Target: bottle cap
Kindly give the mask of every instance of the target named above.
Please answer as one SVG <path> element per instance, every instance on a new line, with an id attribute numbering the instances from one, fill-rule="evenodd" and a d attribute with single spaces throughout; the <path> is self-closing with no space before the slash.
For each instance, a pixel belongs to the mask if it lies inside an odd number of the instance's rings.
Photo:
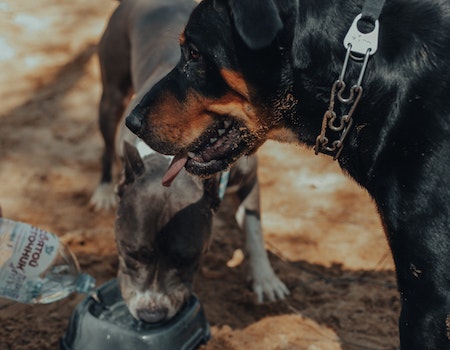
<path id="1" fill-rule="evenodd" d="M 89 274 L 82 273 L 78 276 L 76 286 L 76 291 L 79 293 L 88 293 L 94 289 L 95 287 L 95 278 L 89 275 Z"/>

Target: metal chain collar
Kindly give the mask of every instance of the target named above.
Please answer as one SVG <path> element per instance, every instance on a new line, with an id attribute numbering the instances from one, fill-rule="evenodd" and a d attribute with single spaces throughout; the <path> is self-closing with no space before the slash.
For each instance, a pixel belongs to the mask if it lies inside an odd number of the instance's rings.
<path id="1" fill-rule="evenodd" d="M 322 153 L 332 155 L 335 161 L 340 155 L 344 145 L 344 141 L 353 123 L 352 117 L 362 95 L 363 89 L 361 84 L 366 70 L 369 57 L 377 51 L 378 46 L 379 20 L 375 21 L 373 30 L 367 33 L 363 33 L 359 30 L 357 25 L 363 14 L 359 14 L 354 20 L 343 42 L 344 46 L 347 50 L 342 69 L 339 77 L 332 86 L 329 106 L 323 117 L 321 131 L 316 139 L 315 154 Z M 354 61 L 359 62 L 363 62 L 357 82 L 351 87 L 347 98 L 343 96 L 346 86 L 344 79 L 350 57 Z M 341 104 L 348 106 L 348 110 L 347 114 L 338 116 L 334 110 L 336 97 Z M 327 130 L 338 134 L 334 139 L 327 138 Z"/>

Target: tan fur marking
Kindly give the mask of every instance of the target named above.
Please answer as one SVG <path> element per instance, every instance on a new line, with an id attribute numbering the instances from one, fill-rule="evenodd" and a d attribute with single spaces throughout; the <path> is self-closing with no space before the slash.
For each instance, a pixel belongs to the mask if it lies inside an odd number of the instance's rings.
<path id="1" fill-rule="evenodd" d="M 288 143 L 297 143 L 298 145 L 298 138 L 296 134 L 293 131 L 286 128 L 275 128 L 270 131 L 269 131 L 267 136 L 268 138 L 279 142 Z"/>
<path id="2" fill-rule="evenodd" d="M 163 142 L 176 144 L 178 149 L 186 148 L 208 129 L 216 117 L 214 114 L 221 116 L 230 116 L 241 121 L 252 134 L 262 141 L 267 139 L 267 133 L 270 129 L 268 124 L 268 120 L 264 120 L 264 111 L 257 109 L 248 102 L 242 95 L 232 91 L 218 99 L 209 99 L 204 97 L 193 91 L 189 91 L 184 101 L 178 101 L 176 97 L 168 93 L 161 97 L 159 103 L 156 104 L 152 110 L 152 114 L 149 120 L 149 129 L 153 130 L 155 139 L 159 139 Z M 284 138 L 288 133 L 283 133 Z"/>
<path id="3" fill-rule="evenodd" d="M 447 333 L 447 337 L 450 341 L 450 315 L 448 317 L 447 315 L 446 323 Z"/>
<path id="4" fill-rule="evenodd" d="M 229 115 L 235 118 L 243 121 L 249 123 L 249 113 L 252 110 L 248 108 L 248 113 L 241 102 L 237 101 L 223 101 L 219 100 L 214 102 L 208 106 L 208 110 L 214 113 L 222 115 Z"/>
<path id="5" fill-rule="evenodd" d="M 217 101 L 210 106 L 210 110 L 213 110 L 217 113 L 228 114 L 244 121 L 249 129 L 254 132 L 260 134 L 261 132 L 265 134 L 270 130 L 278 126 L 282 118 L 280 116 L 268 117 L 268 113 L 260 106 L 251 105 L 250 96 L 251 91 L 245 80 L 241 74 L 232 70 L 222 69 L 221 74 L 223 78 L 232 91 L 237 94 L 232 103 L 223 103 L 223 101 Z M 292 94 L 288 94 L 282 102 L 281 100 L 279 108 L 285 110 L 293 107 L 297 103 Z M 283 130 L 280 137 L 280 128 L 273 130 L 271 139 L 288 139 L 290 143 L 295 137 Z"/>
<path id="6" fill-rule="evenodd" d="M 211 102 L 211 104 L 207 107 L 208 111 L 221 115 L 228 115 L 244 123 L 245 127 L 255 136 L 260 140 L 267 139 L 267 134 L 272 128 L 270 123 L 271 119 L 264 119 L 267 114 L 263 108 L 256 107 L 252 105 L 240 95 L 235 93 L 230 93 L 219 99 Z M 288 133 L 283 133 L 284 137 Z M 290 135 L 288 139 L 292 139 Z"/>
<path id="7" fill-rule="evenodd" d="M 186 41 L 185 34 L 186 33 L 182 32 L 179 37 L 179 43 L 180 45 L 184 45 Z"/>
<path id="8" fill-rule="evenodd" d="M 220 72 L 223 78 L 230 88 L 242 96 L 248 101 L 250 100 L 250 96 L 248 87 L 244 79 L 241 74 L 234 71 L 225 69 L 221 69 L 221 71 Z"/>
<path id="9" fill-rule="evenodd" d="M 152 115 L 149 121 L 150 128 L 158 131 L 154 134 L 167 142 L 171 142 L 177 144 L 181 149 L 189 145 L 204 132 L 206 128 L 210 126 L 211 122 L 211 117 L 207 112 L 205 107 L 208 103 L 204 97 L 200 96 L 194 92 L 189 92 L 185 101 L 178 101 L 176 97 L 170 94 L 163 96 L 158 104 L 155 105 Z"/>

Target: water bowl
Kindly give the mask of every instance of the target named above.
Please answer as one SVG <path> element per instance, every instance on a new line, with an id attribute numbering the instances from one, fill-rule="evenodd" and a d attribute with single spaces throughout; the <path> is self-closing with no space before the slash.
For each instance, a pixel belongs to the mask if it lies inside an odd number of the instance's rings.
<path id="1" fill-rule="evenodd" d="M 133 318 L 121 297 L 116 278 L 98 288 L 95 294 L 84 299 L 74 310 L 67 330 L 61 340 L 61 350 L 123 350 L 127 349 L 138 350 L 193 350 L 206 343 L 210 338 L 210 328 L 199 300 L 193 295 L 180 311 L 170 320 L 156 324 L 143 323 Z"/>

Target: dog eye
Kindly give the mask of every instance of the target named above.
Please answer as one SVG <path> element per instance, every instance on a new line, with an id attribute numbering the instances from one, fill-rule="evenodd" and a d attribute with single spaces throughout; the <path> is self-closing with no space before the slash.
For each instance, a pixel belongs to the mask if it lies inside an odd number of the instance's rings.
<path id="1" fill-rule="evenodd" d="M 153 258 L 154 258 L 152 254 L 147 252 L 143 252 L 139 251 L 140 252 L 126 252 L 124 257 L 123 258 L 125 265 L 128 269 L 135 270 L 139 269 L 139 267 L 146 264 L 150 264 L 153 262 Z"/>
<path id="2" fill-rule="evenodd" d="M 189 59 L 192 60 L 198 60 L 200 57 L 201 56 L 200 53 L 197 48 L 193 45 L 189 45 L 188 50 Z"/>

